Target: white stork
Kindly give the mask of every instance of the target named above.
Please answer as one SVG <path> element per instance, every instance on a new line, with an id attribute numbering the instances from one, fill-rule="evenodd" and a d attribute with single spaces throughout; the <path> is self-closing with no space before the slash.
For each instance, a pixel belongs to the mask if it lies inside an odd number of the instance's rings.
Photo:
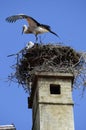
<path id="1" fill-rule="evenodd" d="M 33 47 L 34 45 L 34 44 L 31 40 L 28 44 L 27 42 L 25 49 L 27 50 Z"/>
<path id="2" fill-rule="evenodd" d="M 24 25 L 23 28 L 22 33 L 29 34 L 34 34 L 36 38 L 36 42 L 38 39 L 37 35 L 40 34 L 44 33 L 49 32 L 57 36 L 58 37 L 59 37 L 55 32 L 51 31 L 51 29 L 49 25 L 41 24 L 38 22 L 33 18 L 29 16 L 22 14 L 18 14 L 20 15 L 14 15 L 6 18 L 6 22 L 7 21 L 11 23 L 15 22 L 20 19 L 26 19 L 29 25 L 30 26 Z"/>

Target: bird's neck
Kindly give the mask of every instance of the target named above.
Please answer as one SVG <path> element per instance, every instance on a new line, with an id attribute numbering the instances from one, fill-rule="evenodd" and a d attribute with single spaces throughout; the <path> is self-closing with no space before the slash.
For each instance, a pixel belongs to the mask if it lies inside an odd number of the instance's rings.
<path id="1" fill-rule="evenodd" d="M 24 33 L 27 33 L 28 28 L 25 24 L 24 29 Z"/>

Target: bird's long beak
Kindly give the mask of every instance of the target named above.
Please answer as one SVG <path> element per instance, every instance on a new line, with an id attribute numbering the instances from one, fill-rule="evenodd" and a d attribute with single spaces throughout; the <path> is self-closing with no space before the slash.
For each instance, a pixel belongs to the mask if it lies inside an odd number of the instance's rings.
<path id="1" fill-rule="evenodd" d="M 24 32 L 24 26 L 22 29 L 22 35 Z"/>

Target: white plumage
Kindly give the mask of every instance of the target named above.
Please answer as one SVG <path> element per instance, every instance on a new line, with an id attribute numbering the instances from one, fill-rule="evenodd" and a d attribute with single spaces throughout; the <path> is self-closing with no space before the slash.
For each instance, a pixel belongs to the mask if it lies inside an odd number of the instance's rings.
<path id="1" fill-rule="evenodd" d="M 34 45 L 34 44 L 31 40 L 30 42 L 26 44 L 26 49 L 29 49 L 33 47 Z"/>

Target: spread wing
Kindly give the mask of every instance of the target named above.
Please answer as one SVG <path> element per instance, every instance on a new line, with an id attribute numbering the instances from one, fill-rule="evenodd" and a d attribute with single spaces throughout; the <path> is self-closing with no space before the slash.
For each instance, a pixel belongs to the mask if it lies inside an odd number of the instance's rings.
<path id="1" fill-rule="evenodd" d="M 36 27 L 40 25 L 40 23 L 39 23 L 33 18 L 29 16 L 22 14 L 18 14 L 20 15 L 15 15 L 7 17 L 6 20 L 6 21 L 11 23 L 15 22 L 20 19 L 26 19 L 30 27 L 31 26 Z"/>

